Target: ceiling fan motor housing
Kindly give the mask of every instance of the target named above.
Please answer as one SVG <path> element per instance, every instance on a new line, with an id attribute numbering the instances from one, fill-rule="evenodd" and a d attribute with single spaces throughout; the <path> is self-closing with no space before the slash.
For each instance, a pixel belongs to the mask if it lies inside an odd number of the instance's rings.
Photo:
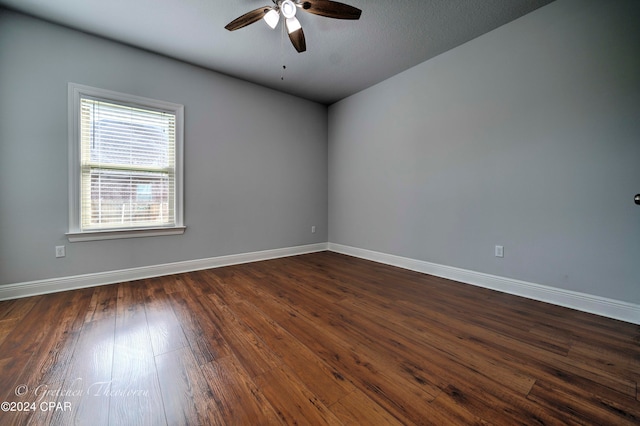
<path id="1" fill-rule="evenodd" d="M 290 0 L 283 0 L 280 4 L 280 9 L 282 13 L 283 16 L 288 19 L 291 18 L 295 17 L 296 13 L 296 6 L 294 2 Z"/>

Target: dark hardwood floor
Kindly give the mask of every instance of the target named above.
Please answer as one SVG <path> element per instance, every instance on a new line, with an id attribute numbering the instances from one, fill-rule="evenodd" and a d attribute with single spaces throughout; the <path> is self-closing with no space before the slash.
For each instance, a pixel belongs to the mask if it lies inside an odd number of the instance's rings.
<path id="1" fill-rule="evenodd" d="M 608 425 L 640 424 L 640 326 L 609 319 L 333 253 L 327 252 L 0 302 L 0 401 L 8 402 L 0 413 L 0 424 L 180 425 L 339 424 L 369 425 L 398 424 L 524 424 L 528 425 L 581 424 Z"/>

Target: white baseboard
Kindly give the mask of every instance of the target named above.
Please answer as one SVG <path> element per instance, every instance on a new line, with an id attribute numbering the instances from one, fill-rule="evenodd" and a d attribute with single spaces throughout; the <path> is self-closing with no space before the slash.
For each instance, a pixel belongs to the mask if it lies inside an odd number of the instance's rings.
<path id="1" fill-rule="evenodd" d="M 328 250 L 360 258 L 449 279 L 460 282 L 503 292 L 599 315 L 640 325 L 640 305 L 587 294 L 448 266 L 332 243 L 320 243 L 308 245 L 238 254 L 120 270 L 10 284 L 0 286 L 0 301 L 57 292 L 161 276 L 285 257 Z"/>
<path id="2" fill-rule="evenodd" d="M 378 252 L 332 243 L 328 243 L 328 250 L 356 257 L 449 279 L 460 282 L 549 303 L 632 323 L 640 325 L 640 305 L 558 288 L 467 270 Z"/>
<path id="3" fill-rule="evenodd" d="M 185 261 L 120 270 L 41 280 L 3 285 L 0 286 L 0 300 L 5 300 L 103 285 L 161 276 L 246 263 L 323 251 L 327 251 L 327 242 L 315 244 L 238 254 L 202 259 Z"/>

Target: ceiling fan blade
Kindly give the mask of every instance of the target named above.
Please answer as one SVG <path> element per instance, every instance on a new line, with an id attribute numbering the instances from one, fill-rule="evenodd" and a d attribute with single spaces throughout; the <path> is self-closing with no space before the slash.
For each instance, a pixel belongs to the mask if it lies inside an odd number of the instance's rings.
<path id="1" fill-rule="evenodd" d="M 299 29 L 293 32 L 289 33 L 289 37 L 292 43 L 296 50 L 300 53 L 306 51 L 306 42 L 304 34 L 304 33 L 301 27 Z"/>
<path id="2" fill-rule="evenodd" d="M 305 0 L 301 2 L 302 9 L 310 13 L 330 18 L 356 20 L 360 18 L 362 12 L 360 9 L 341 3 L 329 0 Z"/>
<path id="3" fill-rule="evenodd" d="M 231 22 L 225 26 L 225 29 L 232 31 L 242 28 L 258 21 L 262 19 L 272 8 L 270 7 L 262 7 L 249 12 L 239 17 Z"/>

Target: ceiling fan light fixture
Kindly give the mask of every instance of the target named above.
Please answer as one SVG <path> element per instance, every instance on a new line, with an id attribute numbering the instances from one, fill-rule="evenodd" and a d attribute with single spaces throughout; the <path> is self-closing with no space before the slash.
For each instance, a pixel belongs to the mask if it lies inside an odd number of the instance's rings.
<path id="1" fill-rule="evenodd" d="M 289 35 L 290 34 L 300 29 L 301 25 L 298 19 L 294 17 L 290 18 L 286 18 L 286 24 Z"/>
<path id="2" fill-rule="evenodd" d="M 293 1 L 289 0 L 285 0 L 281 2 L 280 6 L 280 10 L 281 10 L 284 17 L 288 19 L 294 18 L 296 14 L 296 6 Z"/>
<path id="3" fill-rule="evenodd" d="M 266 14 L 265 15 L 263 19 L 272 29 L 275 29 L 279 21 L 279 17 L 280 17 L 279 13 L 274 9 L 272 9 Z"/>

